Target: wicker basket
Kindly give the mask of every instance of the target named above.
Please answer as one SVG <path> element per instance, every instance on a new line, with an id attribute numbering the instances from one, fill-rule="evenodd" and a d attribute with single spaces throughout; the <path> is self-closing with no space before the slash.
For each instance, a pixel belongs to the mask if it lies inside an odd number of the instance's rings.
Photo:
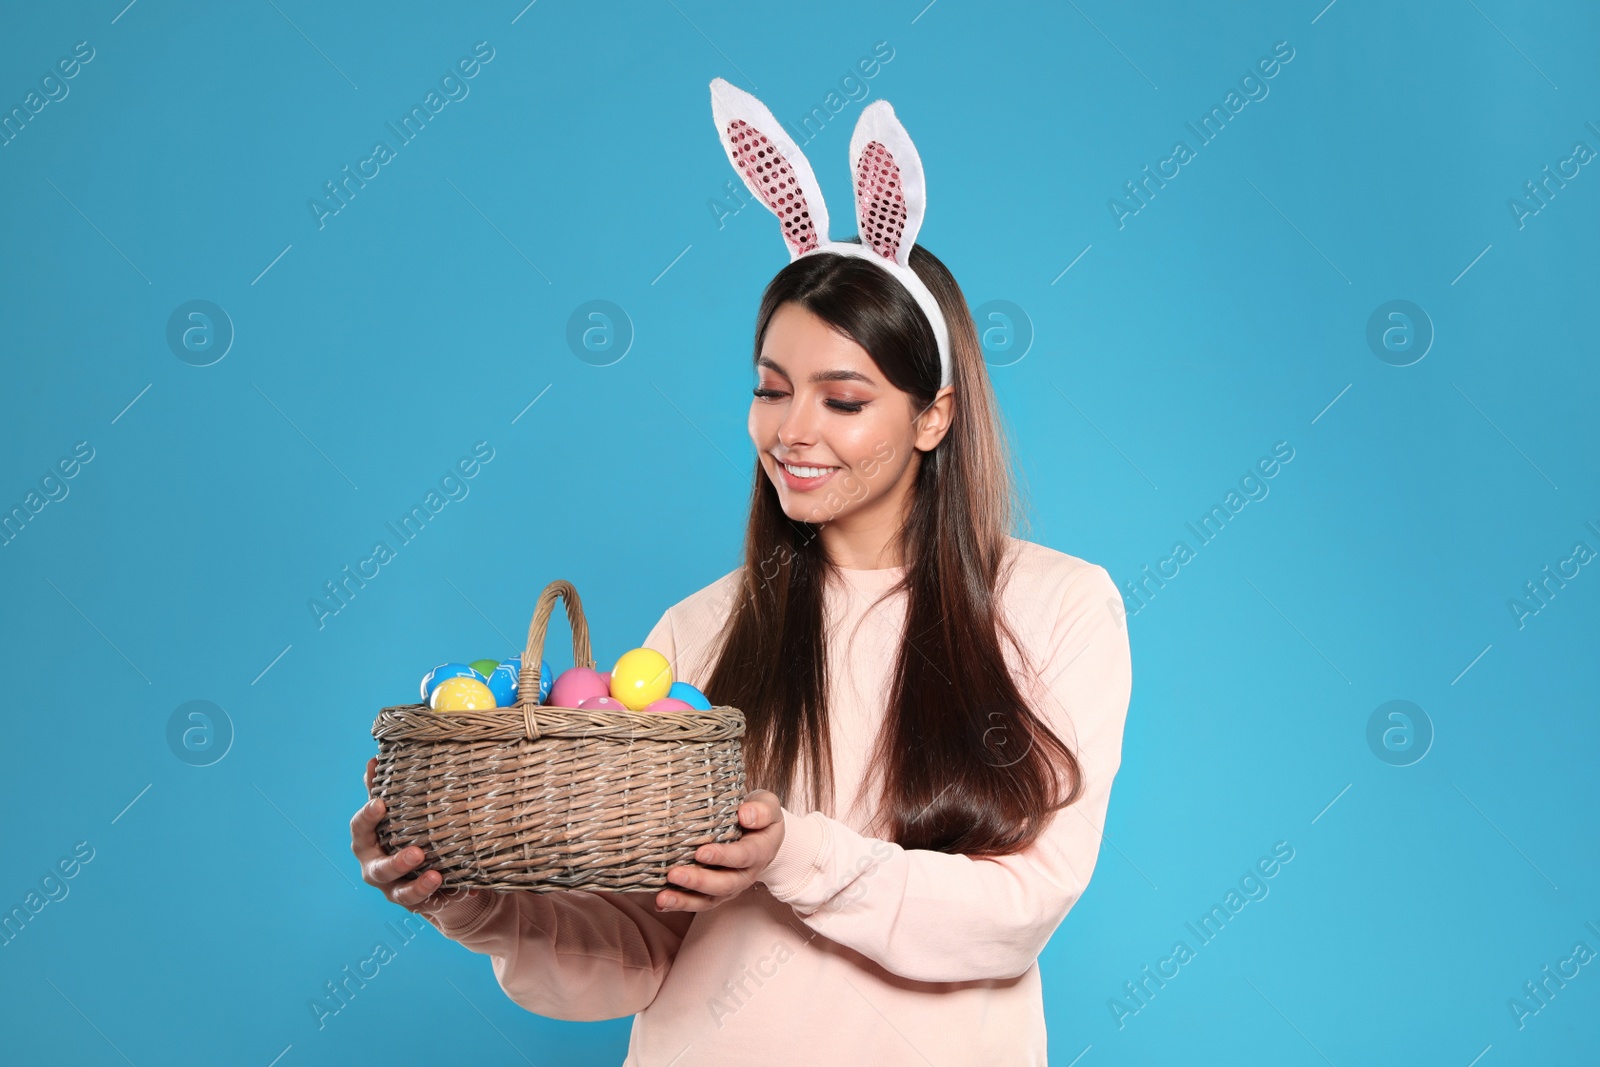
<path id="1" fill-rule="evenodd" d="M 667 887 L 666 872 L 676 865 L 692 865 L 699 845 L 739 839 L 737 809 L 746 794 L 742 712 L 732 707 L 666 713 L 569 709 L 538 704 L 539 670 L 548 622 L 557 597 L 564 601 L 571 625 L 575 665 L 593 668 L 587 626 L 575 588 L 559 579 L 542 591 L 531 622 L 514 707 L 439 713 L 420 703 L 382 708 L 371 730 L 379 745 L 373 793 L 385 800 L 386 814 L 377 827 L 378 842 L 391 853 L 413 844 L 425 852 L 417 871 L 439 870 L 443 888 L 467 887 L 544 892 L 568 890 L 645 891 Z"/>

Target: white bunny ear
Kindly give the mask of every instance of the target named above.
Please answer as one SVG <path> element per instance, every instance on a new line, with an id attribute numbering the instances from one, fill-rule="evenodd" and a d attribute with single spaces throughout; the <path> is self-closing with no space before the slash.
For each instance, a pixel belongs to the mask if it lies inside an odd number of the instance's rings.
<path id="1" fill-rule="evenodd" d="M 880 99 L 864 108 L 855 127 L 849 150 L 855 186 L 857 224 L 861 242 L 885 258 L 906 267 L 927 209 L 925 183 L 921 160 L 907 133 L 887 101 Z"/>
<path id="2" fill-rule="evenodd" d="M 758 99 L 719 77 L 711 81 L 712 111 L 718 134 L 730 162 L 749 188 L 781 222 L 783 236 L 789 248 L 791 261 L 828 240 L 828 215 L 821 191 L 808 160 L 767 108 Z"/>

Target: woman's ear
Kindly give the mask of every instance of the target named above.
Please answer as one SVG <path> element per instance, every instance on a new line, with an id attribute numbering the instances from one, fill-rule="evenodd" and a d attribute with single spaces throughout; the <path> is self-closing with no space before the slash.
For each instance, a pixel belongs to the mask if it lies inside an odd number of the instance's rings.
<path id="1" fill-rule="evenodd" d="M 917 431 L 915 447 L 923 451 L 930 451 L 942 441 L 952 425 L 954 412 L 954 386 L 944 386 L 936 393 L 935 398 L 914 420 Z"/>

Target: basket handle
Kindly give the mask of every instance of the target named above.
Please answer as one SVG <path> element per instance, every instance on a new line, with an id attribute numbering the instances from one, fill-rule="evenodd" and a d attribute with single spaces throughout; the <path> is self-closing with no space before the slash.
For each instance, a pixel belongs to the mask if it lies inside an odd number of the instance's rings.
<path id="1" fill-rule="evenodd" d="M 539 704 L 540 667 L 548 624 L 557 598 L 564 601 L 572 633 L 574 666 L 593 669 L 594 665 L 590 647 L 588 628 L 577 591 L 571 583 L 559 579 L 549 583 L 539 596 L 530 627 L 518 683 L 518 704 Z"/>

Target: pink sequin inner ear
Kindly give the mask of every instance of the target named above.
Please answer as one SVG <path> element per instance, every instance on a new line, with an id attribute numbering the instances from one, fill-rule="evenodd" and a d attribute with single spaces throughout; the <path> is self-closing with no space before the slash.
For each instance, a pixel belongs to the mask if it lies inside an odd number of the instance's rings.
<path id="1" fill-rule="evenodd" d="M 908 217 L 908 211 L 902 192 L 899 169 L 888 149 L 880 142 L 872 141 L 865 146 L 857 163 L 856 184 L 856 199 L 860 216 L 857 221 L 862 242 L 869 245 L 882 257 L 892 260 L 896 258 Z"/>
<path id="2" fill-rule="evenodd" d="M 780 220 L 784 238 L 797 255 L 817 247 L 818 238 L 811 220 L 803 192 L 789 163 L 765 135 L 742 120 L 735 120 L 728 125 L 727 134 L 737 164 L 758 191 L 763 201 Z"/>

